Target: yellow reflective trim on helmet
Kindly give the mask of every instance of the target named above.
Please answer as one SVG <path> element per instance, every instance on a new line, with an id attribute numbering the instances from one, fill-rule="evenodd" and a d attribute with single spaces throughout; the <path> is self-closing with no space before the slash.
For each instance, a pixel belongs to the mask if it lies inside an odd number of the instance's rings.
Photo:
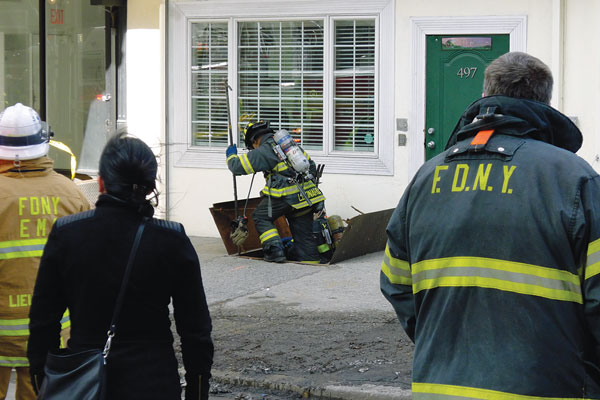
<path id="1" fill-rule="evenodd" d="M 576 398 L 554 397 L 546 397 L 523 395 L 486 389 L 461 386 L 438 384 L 428 383 L 412 382 L 412 400 L 449 400 L 458 398 L 465 399 L 496 400 L 587 400 L 581 397 Z"/>
<path id="2" fill-rule="evenodd" d="M 73 180 L 75 177 L 77 164 L 77 160 L 76 157 L 72 151 L 67 145 L 62 142 L 54 140 L 49 140 L 49 144 L 54 147 L 69 154 L 70 154 L 71 158 L 70 162 L 71 170 L 71 179 Z"/>

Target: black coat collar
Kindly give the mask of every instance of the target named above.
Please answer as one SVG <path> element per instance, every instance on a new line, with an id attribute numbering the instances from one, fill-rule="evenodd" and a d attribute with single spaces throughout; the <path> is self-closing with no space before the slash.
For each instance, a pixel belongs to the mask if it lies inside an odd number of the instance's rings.
<path id="1" fill-rule="evenodd" d="M 525 136 L 546 142 L 574 153 L 580 149 L 583 140 L 581 132 L 568 117 L 546 104 L 532 100 L 513 98 L 505 96 L 490 96 L 479 99 L 470 105 L 460 118 L 446 146 L 447 149 L 460 141 L 473 136 L 481 130 L 493 129 L 503 134 L 515 136 Z M 477 119 L 475 118 L 490 113 L 496 114 L 492 117 Z"/>

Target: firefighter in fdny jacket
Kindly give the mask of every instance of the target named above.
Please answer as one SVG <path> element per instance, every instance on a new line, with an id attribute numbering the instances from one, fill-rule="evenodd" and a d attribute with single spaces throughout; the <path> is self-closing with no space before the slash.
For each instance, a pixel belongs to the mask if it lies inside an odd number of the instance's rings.
<path id="1" fill-rule="evenodd" d="M 30 382 L 29 365 L 26 355 L 26 344 L 29 336 L 28 317 L 34 285 L 43 249 L 52 226 L 57 218 L 89 209 L 91 205 L 73 182 L 53 170 L 53 162 L 48 156 L 50 133 L 47 126 L 33 109 L 19 103 L 5 109 L 0 115 L 0 325 L 0 399 L 4 399 L 7 393 L 11 371 L 14 367 L 17 372 L 16 400 L 27 400 L 36 398 Z M 68 316 L 62 320 L 64 328 L 68 325 Z"/>
<path id="2" fill-rule="evenodd" d="M 524 53 L 506 53 L 491 63 L 485 71 L 484 96 L 469 106 L 460 119 L 444 152 L 424 164 L 407 187 L 387 227 L 388 241 L 380 277 L 381 290 L 393 306 L 404 329 L 414 343 L 412 399 L 547 399 L 600 398 L 600 176 L 588 163 L 574 154 L 582 145 L 582 134 L 570 119 L 549 106 L 553 81 L 549 68 L 538 59 Z"/>
<path id="3" fill-rule="evenodd" d="M 296 145 L 286 131 L 282 130 L 275 132 L 268 121 L 259 121 L 255 123 L 249 123 L 244 132 L 244 140 L 249 152 L 238 156 L 236 145 L 230 145 L 226 152 L 228 168 L 236 175 L 253 174 L 262 170 L 267 184 L 261 191 L 262 200 L 252 215 L 264 252 L 264 260 L 272 262 L 283 262 L 287 259 L 301 261 L 318 263 L 320 258 L 316 239 L 313 234 L 313 213 L 323 209 L 325 197 L 315 183 L 316 167 L 306 152 Z M 281 216 L 286 216 L 294 240 L 284 253 L 282 241 L 273 222 Z"/>

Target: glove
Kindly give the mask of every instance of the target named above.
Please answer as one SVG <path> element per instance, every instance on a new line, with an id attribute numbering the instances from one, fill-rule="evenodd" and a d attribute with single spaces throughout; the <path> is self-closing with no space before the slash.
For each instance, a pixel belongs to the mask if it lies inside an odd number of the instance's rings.
<path id="1" fill-rule="evenodd" d="M 233 145 L 228 146 L 226 150 L 226 157 L 228 158 L 232 155 L 237 155 L 237 148 L 235 144 L 231 144 Z"/>
<path id="2" fill-rule="evenodd" d="M 248 221 L 246 217 L 238 218 L 238 221 L 232 221 L 232 231 L 230 235 L 233 243 L 237 246 L 241 246 L 249 235 L 247 226 L 247 221 Z"/>

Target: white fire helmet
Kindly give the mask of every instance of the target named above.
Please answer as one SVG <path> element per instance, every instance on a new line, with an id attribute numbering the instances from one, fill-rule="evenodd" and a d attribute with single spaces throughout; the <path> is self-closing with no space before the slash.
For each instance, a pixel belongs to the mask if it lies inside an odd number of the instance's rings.
<path id="1" fill-rule="evenodd" d="M 47 155 L 49 148 L 49 142 L 51 134 L 46 123 L 40 120 L 39 116 L 35 110 L 20 103 L 18 103 L 13 106 L 8 107 L 0 113 L 0 159 L 9 160 L 28 160 L 38 158 Z"/>

